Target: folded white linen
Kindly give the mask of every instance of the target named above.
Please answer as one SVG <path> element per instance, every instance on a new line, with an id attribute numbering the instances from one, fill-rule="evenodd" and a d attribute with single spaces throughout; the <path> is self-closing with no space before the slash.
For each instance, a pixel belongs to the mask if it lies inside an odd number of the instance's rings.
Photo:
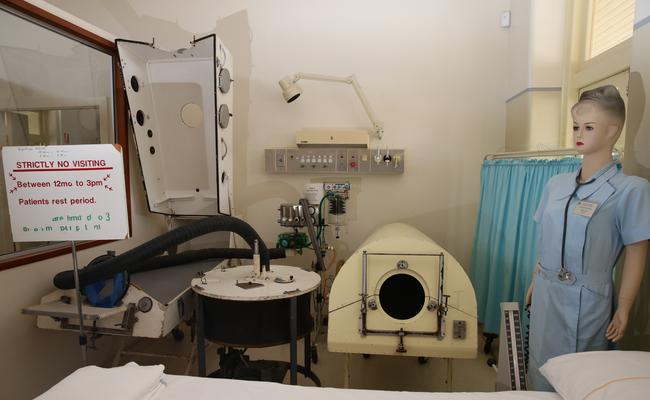
<path id="1" fill-rule="evenodd" d="M 37 400 L 57 400 L 61 399 L 72 400 L 80 399 L 105 400 L 113 400 L 117 399 L 126 400 L 140 400 L 153 398 L 155 394 L 160 393 L 161 380 L 164 369 L 164 365 L 140 366 L 133 361 L 123 366 L 112 368 L 102 368 L 94 366 L 88 366 L 79 369 L 67 377 L 37 398 Z"/>

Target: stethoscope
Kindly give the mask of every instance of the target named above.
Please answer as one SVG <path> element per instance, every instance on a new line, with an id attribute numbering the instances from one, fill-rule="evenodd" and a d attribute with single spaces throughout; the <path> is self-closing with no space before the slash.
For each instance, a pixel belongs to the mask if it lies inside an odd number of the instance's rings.
<path id="1" fill-rule="evenodd" d="M 597 178 L 593 178 L 585 182 L 580 182 L 579 178 L 581 174 L 581 169 L 576 176 L 575 180 L 576 184 L 575 188 L 571 194 L 566 204 L 564 212 L 563 231 L 562 239 L 561 256 L 561 267 L 557 274 L 559 281 L 568 281 L 572 279 L 573 274 L 565 268 L 565 250 L 566 240 L 567 226 L 568 212 L 570 204 L 573 198 L 581 187 L 588 185 L 594 182 Z"/>

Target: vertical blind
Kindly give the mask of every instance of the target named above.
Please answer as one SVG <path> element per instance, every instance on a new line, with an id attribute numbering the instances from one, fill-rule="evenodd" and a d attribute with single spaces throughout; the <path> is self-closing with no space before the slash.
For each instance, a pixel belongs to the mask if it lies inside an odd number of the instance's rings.
<path id="1" fill-rule="evenodd" d="M 604 52 L 631 37 L 633 33 L 635 6 L 635 0 L 592 0 L 591 9 L 590 37 L 591 37 L 588 50 L 588 59 L 592 58 Z"/>

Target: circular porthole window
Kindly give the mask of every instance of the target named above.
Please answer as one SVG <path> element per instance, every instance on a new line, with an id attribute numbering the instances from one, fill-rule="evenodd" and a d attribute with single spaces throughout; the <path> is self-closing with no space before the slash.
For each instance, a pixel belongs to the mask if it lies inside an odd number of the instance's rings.
<path id="1" fill-rule="evenodd" d="M 410 274 L 402 273 L 397 273 L 387 278 L 382 284 L 379 290 L 379 300 L 381 307 L 389 316 L 398 320 L 406 320 L 415 317 L 422 309 L 425 303 L 425 292 L 423 287 L 419 280 Z"/>
<path id="2" fill-rule="evenodd" d="M 230 117 L 231 117 L 228 106 L 225 104 L 223 104 L 219 106 L 218 113 L 218 122 L 220 127 L 224 129 L 228 128 Z"/>
<path id="3" fill-rule="evenodd" d="M 221 92 L 225 94 L 226 93 L 230 90 L 231 84 L 231 76 L 229 70 L 225 68 L 222 68 L 219 73 L 219 88 Z"/>
<path id="4" fill-rule="evenodd" d="M 180 112 L 182 122 L 187 126 L 191 128 L 195 128 L 200 126 L 203 121 L 203 113 L 202 108 L 198 105 L 194 103 L 186 103 L 181 109 L 181 114 Z"/>
<path id="5" fill-rule="evenodd" d="M 145 117 L 144 113 L 142 110 L 138 110 L 136 113 L 136 120 L 139 125 L 142 126 L 144 125 Z"/>
<path id="6" fill-rule="evenodd" d="M 134 92 L 138 92 L 139 90 L 139 82 L 136 76 L 132 76 L 130 80 L 130 83 L 132 88 Z"/>

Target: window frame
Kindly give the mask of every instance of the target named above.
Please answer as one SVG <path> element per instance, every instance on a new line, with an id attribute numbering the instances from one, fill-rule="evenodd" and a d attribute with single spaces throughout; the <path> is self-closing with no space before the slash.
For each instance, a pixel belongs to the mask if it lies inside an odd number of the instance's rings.
<path id="1" fill-rule="evenodd" d="M 577 100 L 581 89 L 596 82 L 610 78 L 622 72 L 629 70 L 630 65 L 632 42 L 633 37 L 627 39 L 594 57 L 587 59 L 591 36 L 591 20 L 593 16 L 592 1 L 585 1 L 567 2 L 566 15 L 566 25 L 569 29 L 565 29 L 565 59 L 562 98 L 561 124 L 563 128 L 560 132 L 560 143 L 569 148 L 573 147 L 572 142 L 572 122 L 570 110 Z"/>
<path id="2" fill-rule="evenodd" d="M 17 17 L 25 19 L 42 27 L 81 43 L 111 56 L 113 73 L 113 87 L 114 127 L 115 143 L 122 146 L 129 227 L 129 235 L 132 235 L 129 167 L 128 126 L 127 111 L 123 80 L 120 72 L 117 48 L 115 43 L 23 0 L 0 0 L 0 5 L 2 9 L 13 14 Z M 61 242 L 22 251 L 0 255 L 0 271 L 44 260 L 71 253 L 72 249 L 70 242 Z M 85 241 L 76 243 L 76 249 L 81 250 L 112 242 L 112 240 L 102 240 L 100 241 Z"/>

